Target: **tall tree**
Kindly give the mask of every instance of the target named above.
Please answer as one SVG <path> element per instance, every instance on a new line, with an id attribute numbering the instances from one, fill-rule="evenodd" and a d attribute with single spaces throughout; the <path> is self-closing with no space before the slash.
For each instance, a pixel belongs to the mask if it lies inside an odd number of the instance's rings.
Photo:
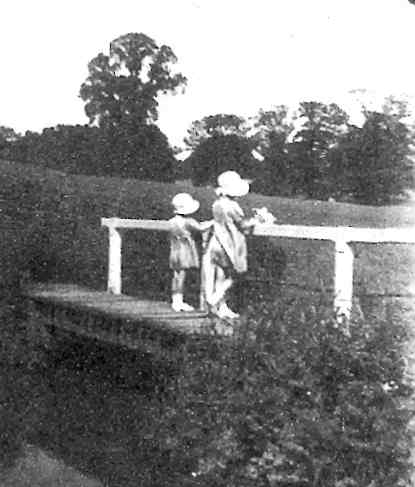
<path id="1" fill-rule="evenodd" d="M 252 133 L 251 137 L 254 143 L 256 150 L 265 158 L 261 164 L 261 168 L 253 184 L 253 189 L 258 192 L 270 195 L 290 193 L 290 163 L 288 151 L 289 137 L 293 130 L 293 124 L 288 114 L 288 107 L 281 105 L 269 110 L 260 110 L 257 116 L 253 117 L 252 122 Z"/>
<path id="2" fill-rule="evenodd" d="M 81 86 L 80 95 L 85 102 L 85 111 L 91 123 L 95 123 L 102 127 L 133 125 L 134 128 L 147 123 L 156 121 L 158 117 L 158 104 L 157 97 L 163 93 L 174 93 L 180 88 L 184 88 L 187 79 L 180 73 L 173 74 L 170 66 L 178 61 L 171 48 L 165 45 L 159 47 L 153 39 L 141 33 L 130 33 L 119 37 L 110 43 L 109 55 L 100 53 L 88 64 L 89 76 Z"/>
<path id="3" fill-rule="evenodd" d="M 167 181 L 173 177 L 174 156 L 166 137 L 154 124 L 158 117 L 158 98 L 160 94 L 175 93 L 186 85 L 186 79 L 181 73 L 172 73 L 172 66 L 178 60 L 170 47 L 163 45 L 159 47 L 153 39 L 141 33 L 130 33 L 119 37 L 111 42 L 108 55 L 100 53 L 89 63 L 89 76 L 81 86 L 80 95 L 85 102 L 85 111 L 91 123 L 99 126 L 106 151 L 103 163 L 107 166 L 102 170 L 107 174 Z"/>
<path id="4" fill-rule="evenodd" d="M 355 127 L 347 136 L 343 137 L 337 148 L 338 155 L 333 164 L 332 173 L 340 189 L 340 194 L 344 193 L 353 196 L 354 200 L 364 204 L 388 204 L 399 200 L 406 189 L 414 189 L 414 175 L 413 150 L 411 146 L 413 135 L 406 121 L 408 116 L 407 103 L 393 98 L 387 98 L 381 112 L 364 110 L 365 120 L 361 128 Z"/>
<path id="5" fill-rule="evenodd" d="M 291 157 L 293 164 L 293 181 L 298 191 L 311 198 L 326 198 L 329 184 L 327 178 L 329 162 L 328 152 L 335 144 L 339 136 L 347 131 L 348 123 L 348 115 L 337 104 L 327 104 L 313 101 L 300 103 L 299 112 L 299 121 L 302 125 L 295 135 L 290 147 Z"/>

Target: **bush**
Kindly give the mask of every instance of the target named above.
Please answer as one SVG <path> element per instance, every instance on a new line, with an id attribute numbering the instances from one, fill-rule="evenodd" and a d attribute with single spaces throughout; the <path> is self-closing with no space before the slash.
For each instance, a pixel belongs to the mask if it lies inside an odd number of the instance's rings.
<path id="1" fill-rule="evenodd" d="M 348 332 L 338 326 L 329 311 L 317 311 L 312 307 L 308 312 L 296 313 L 297 304 L 284 312 L 270 305 L 263 311 L 252 308 L 248 320 L 242 325 L 234 344 L 210 343 L 207 356 L 189 357 L 178 382 L 172 388 L 172 399 L 157 437 L 161 446 L 168 453 L 177 473 L 181 472 L 180 486 L 357 486 L 361 487 L 405 485 L 409 472 L 410 437 L 407 432 L 407 426 L 412 414 L 406 400 L 412 392 L 406 378 L 403 348 L 406 338 L 405 326 L 390 317 L 386 321 L 351 322 Z"/>

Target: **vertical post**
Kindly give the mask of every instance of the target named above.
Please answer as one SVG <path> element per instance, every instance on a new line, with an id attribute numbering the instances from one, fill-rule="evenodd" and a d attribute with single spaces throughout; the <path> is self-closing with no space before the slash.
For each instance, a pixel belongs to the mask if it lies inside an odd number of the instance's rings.
<path id="1" fill-rule="evenodd" d="M 352 249 L 348 243 L 342 240 L 335 240 L 335 264 L 334 287 L 335 294 L 334 301 L 334 308 L 339 315 L 349 319 L 351 314 L 353 293 L 353 261 L 354 257 Z"/>
<path id="2" fill-rule="evenodd" d="M 109 228 L 109 251 L 108 274 L 108 281 L 107 288 L 108 292 L 118 295 L 121 294 L 121 249 L 122 241 L 121 236 L 119 232 L 116 227 L 111 225 L 107 228 Z"/>
<path id="3" fill-rule="evenodd" d="M 202 232 L 202 255 L 201 259 L 200 278 L 200 289 L 199 306 L 200 310 L 205 311 L 207 310 L 206 295 L 206 281 L 207 257 L 206 250 L 209 236 L 208 232 Z"/>
<path id="4" fill-rule="evenodd" d="M 205 285 L 205 267 L 204 263 L 205 259 L 203 255 L 201 260 L 200 279 L 200 289 L 199 302 L 199 306 L 200 310 L 204 311 L 206 310 L 206 306 Z"/>

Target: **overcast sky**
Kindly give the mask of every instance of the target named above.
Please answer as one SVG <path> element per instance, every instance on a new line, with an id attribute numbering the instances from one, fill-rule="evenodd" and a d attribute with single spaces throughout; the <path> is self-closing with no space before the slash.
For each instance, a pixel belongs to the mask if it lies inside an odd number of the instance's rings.
<path id="1" fill-rule="evenodd" d="M 358 106 L 352 90 L 367 90 L 366 99 L 374 100 L 375 104 L 388 95 L 407 96 L 415 108 L 415 70 L 414 66 L 415 30 L 415 8 L 406 0 L 101 0 L 12 0 L 2 3 L 0 10 L 0 47 L 2 66 L 0 86 L 0 124 L 12 127 L 19 132 L 63 124 L 87 123 L 82 101 L 78 96 L 80 86 L 87 76 L 87 63 L 100 52 L 108 52 L 109 42 L 118 36 L 131 32 L 143 32 L 160 44 L 168 44 L 178 57 L 177 69 L 189 79 L 185 94 L 163 97 L 160 101 L 160 126 L 174 145 L 180 145 L 191 121 L 217 113 L 233 113 L 245 116 L 253 115 L 261 108 L 266 109 L 278 104 L 287 104 L 294 107 L 298 102 L 312 99 L 338 103 L 353 114 Z"/>

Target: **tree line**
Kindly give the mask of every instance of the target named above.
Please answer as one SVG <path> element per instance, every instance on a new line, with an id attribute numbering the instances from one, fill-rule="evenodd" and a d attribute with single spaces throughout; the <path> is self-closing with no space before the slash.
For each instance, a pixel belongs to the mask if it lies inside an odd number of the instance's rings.
<path id="1" fill-rule="evenodd" d="M 279 195 L 320 199 L 332 198 L 337 200 L 358 202 L 364 204 L 387 204 L 396 202 L 404 196 L 406 190 L 414 186 L 412 151 L 413 131 L 407 121 L 409 113 L 406 102 L 388 97 L 380 111 L 363 109 L 364 120 L 361 126 L 351 125 L 348 114 L 334 103 L 328 104 L 313 101 L 300 103 L 297 111 L 291 116 L 286 106 L 279 106 L 267 111 L 260 110 L 258 114 L 248 120 L 232 115 L 209 116 L 192 124 L 184 143 L 193 150 L 188 162 L 188 170 L 196 184 L 214 184 L 216 175 L 230 166 L 253 178 L 253 190 L 268 195 Z"/>
<path id="2" fill-rule="evenodd" d="M 80 96 L 85 104 L 85 112 L 89 119 L 89 125 L 57 125 L 37 133 L 28 131 L 23 136 L 6 127 L 0 127 L 0 156 L 11 160 L 36 164 L 70 173 L 136 178 L 169 182 L 179 178 L 189 178 L 197 185 L 215 184 L 217 175 L 225 169 L 234 169 L 253 179 L 253 190 L 264 194 L 358 202 L 365 204 L 387 204 L 402 200 L 407 190 L 414 187 L 412 154 L 413 128 L 408 122 L 409 111 L 406 102 L 391 97 L 385 100 L 383 107 L 377 111 L 362 107 L 363 123 L 359 126 L 352 124 L 347 113 L 335 103 L 327 104 L 315 101 L 303 101 L 293 113 L 283 105 L 259 111 L 256 115 L 246 118 L 233 114 L 214 114 L 192 122 L 183 143 L 191 154 L 185 162 L 179 163 L 167 138 L 156 125 L 158 114 L 158 100 L 161 94 L 174 94 L 185 89 L 187 79 L 172 69 L 178 60 L 171 48 L 157 43 L 145 34 L 129 33 L 110 42 L 109 54 L 99 53 L 88 65 L 89 75 L 80 88 Z"/>

